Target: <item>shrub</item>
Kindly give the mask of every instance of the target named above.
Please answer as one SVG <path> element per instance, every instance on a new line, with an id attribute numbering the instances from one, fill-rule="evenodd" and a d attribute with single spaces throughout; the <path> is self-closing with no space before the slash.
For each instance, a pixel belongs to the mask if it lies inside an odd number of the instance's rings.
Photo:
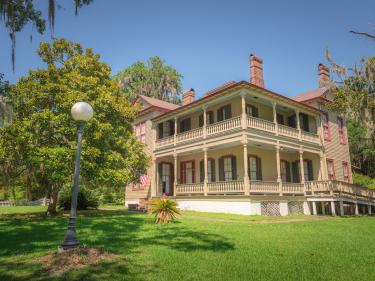
<path id="1" fill-rule="evenodd" d="M 87 189 L 83 188 L 82 188 L 78 190 L 77 205 L 77 209 L 80 210 L 85 210 L 89 208 L 92 208 L 97 209 L 99 205 L 99 201 L 98 199 L 93 192 Z M 59 194 L 58 205 L 59 209 L 68 210 L 70 210 L 71 206 L 71 194 L 72 194 L 71 190 L 69 191 L 64 190 Z"/>
<path id="2" fill-rule="evenodd" d="M 361 174 L 357 173 L 353 173 L 353 182 L 354 184 L 369 188 L 374 189 L 375 189 L 375 178 L 372 178 L 368 176 Z"/>
<path id="3" fill-rule="evenodd" d="M 179 213 L 180 215 L 180 213 L 177 207 L 177 203 L 175 201 L 164 198 L 155 198 L 157 199 L 153 199 L 149 205 L 149 212 L 153 214 L 155 214 L 155 222 L 158 224 L 165 224 L 170 222 L 174 220 Z"/>

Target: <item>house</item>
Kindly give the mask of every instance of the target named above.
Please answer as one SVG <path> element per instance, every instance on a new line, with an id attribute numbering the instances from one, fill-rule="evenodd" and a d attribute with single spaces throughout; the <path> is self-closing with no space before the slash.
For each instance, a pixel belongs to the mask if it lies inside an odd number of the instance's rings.
<path id="1" fill-rule="evenodd" d="M 138 204 L 143 200 L 166 195 L 175 199 L 183 210 L 259 215 L 318 214 L 348 214 L 371 213 L 371 207 L 375 201 L 375 192 L 353 185 L 348 141 L 345 118 L 327 109 L 326 104 L 333 98 L 327 85 L 330 79 L 329 69 L 321 63 L 318 68 L 319 88 L 290 98 L 271 91 L 265 88 L 263 77 L 263 60 L 255 55 L 250 55 L 250 81 L 229 82 L 208 92 L 199 99 L 195 99 L 195 92 L 193 88 L 184 92 L 181 106 L 147 97 L 140 96 L 137 101 L 142 108 L 134 125 L 135 135 L 143 142 L 152 159 L 152 165 L 145 175 L 141 175 L 140 183 L 126 186 L 126 204 Z"/>

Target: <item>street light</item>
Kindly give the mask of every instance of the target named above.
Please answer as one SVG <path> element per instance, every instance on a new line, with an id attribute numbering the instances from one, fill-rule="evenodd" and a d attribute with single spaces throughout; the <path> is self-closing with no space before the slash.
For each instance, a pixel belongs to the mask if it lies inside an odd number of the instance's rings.
<path id="1" fill-rule="evenodd" d="M 78 189 L 80 169 L 80 160 L 82 143 L 82 139 L 84 131 L 85 122 L 89 120 L 94 115 L 93 109 L 88 103 L 84 102 L 77 102 L 72 106 L 71 110 L 71 114 L 73 118 L 77 123 L 78 140 L 75 163 L 74 178 L 73 191 L 71 201 L 71 208 L 67 232 L 63 242 L 61 246 L 64 250 L 69 249 L 75 248 L 80 244 L 76 236 L 76 217 L 77 205 Z"/>

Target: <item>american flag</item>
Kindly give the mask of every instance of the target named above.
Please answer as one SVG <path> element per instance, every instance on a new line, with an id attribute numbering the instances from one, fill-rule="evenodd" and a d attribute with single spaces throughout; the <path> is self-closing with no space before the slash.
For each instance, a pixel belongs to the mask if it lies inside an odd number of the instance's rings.
<path id="1" fill-rule="evenodd" d="M 145 187 L 146 186 L 148 182 L 148 178 L 147 174 L 144 174 L 140 176 L 140 182 L 142 187 Z"/>

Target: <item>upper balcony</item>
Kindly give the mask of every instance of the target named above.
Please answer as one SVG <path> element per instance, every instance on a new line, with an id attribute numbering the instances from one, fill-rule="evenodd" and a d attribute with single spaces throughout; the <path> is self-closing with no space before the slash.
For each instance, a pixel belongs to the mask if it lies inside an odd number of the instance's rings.
<path id="1" fill-rule="evenodd" d="M 321 141 L 318 133 L 321 126 L 319 115 L 293 107 L 287 104 L 265 99 L 256 95 L 246 93 L 238 94 L 213 101 L 188 112 L 175 115 L 173 119 L 168 119 L 155 124 L 155 148 L 156 150 L 174 146 L 178 146 L 189 143 L 217 137 L 221 135 L 243 130 L 248 131 L 255 131 L 259 134 L 265 134 L 293 141 L 310 143 L 320 145 Z"/>

